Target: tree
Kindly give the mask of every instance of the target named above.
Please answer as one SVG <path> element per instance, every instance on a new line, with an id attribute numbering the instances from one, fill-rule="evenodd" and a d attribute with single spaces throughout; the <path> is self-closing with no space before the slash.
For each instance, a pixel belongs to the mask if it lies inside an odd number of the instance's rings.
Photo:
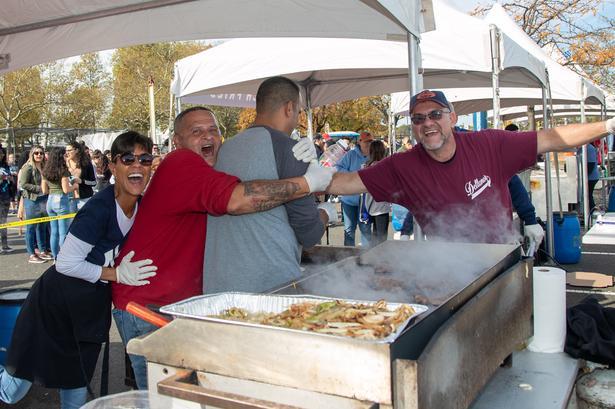
<path id="1" fill-rule="evenodd" d="M 177 42 L 142 45 L 116 50 L 112 57 L 113 75 L 113 99 L 111 113 L 107 123 L 109 127 L 120 129 L 132 129 L 146 134 L 149 128 L 148 82 L 150 77 L 154 79 L 155 89 L 155 99 L 156 121 L 157 125 L 164 129 L 169 121 L 169 98 L 170 86 L 173 75 L 173 65 L 177 60 L 201 51 L 207 48 L 204 44 L 194 42 Z"/>
<path id="2" fill-rule="evenodd" d="M 10 128 L 11 134 L 14 127 L 38 127 L 41 121 L 44 106 L 48 103 L 40 66 L 35 66 L 7 73 L 0 77 L 0 117 L 3 121 L 6 128 Z M 25 135 L 15 135 L 16 139 L 13 142 L 17 145 L 22 144 L 25 139 L 29 138 L 31 134 Z"/>
<path id="3" fill-rule="evenodd" d="M 382 108 L 382 98 L 378 96 L 376 97 L 365 97 L 357 99 L 328 105 L 320 108 L 314 111 L 314 125 L 315 132 L 321 132 L 324 128 L 325 124 L 328 123 L 331 129 L 340 131 L 342 130 L 359 132 L 364 131 L 368 131 L 377 136 L 388 136 L 386 112 L 383 115 Z"/>
<path id="4" fill-rule="evenodd" d="M 107 107 L 111 95 L 110 90 L 110 77 L 97 53 L 83 54 L 79 61 L 73 65 L 68 76 L 65 81 L 56 84 L 57 90 L 61 92 L 57 112 L 53 119 L 57 126 L 68 128 L 98 128 L 106 121 Z"/>
<path id="5" fill-rule="evenodd" d="M 563 57 L 559 62 L 582 74 L 588 76 L 596 83 L 615 91 L 615 20 L 613 16 L 603 15 L 600 5 L 606 3 L 594 0 L 515 0 L 501 2 L 502 7 L 509 13 L 526 33 L 543 48 L 557 50 L 557 54 Z M 484 14 L 492 5 L 485 6 L 481 5 L 474 10 L 472 14 Z"/>

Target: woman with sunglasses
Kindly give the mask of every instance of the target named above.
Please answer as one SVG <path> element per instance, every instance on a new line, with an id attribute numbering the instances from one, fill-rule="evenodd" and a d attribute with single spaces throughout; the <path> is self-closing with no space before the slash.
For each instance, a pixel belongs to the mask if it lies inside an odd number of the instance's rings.
<path id="1" fill-rule="evenodd" d="M 42 170 L 45 163 L 44 150 L 42 146 L 36 145 L 31 149 L 28 161 L 23 166 L 19 171 L 18 180 L 19 186 L 22 192 L 26 220 L 45 216 L 47 195 L 42 192 L 41 184 L 42 180 Z M 47 241 L 47 223 L 39 223 L 26 225 L 26 248 L 29 255 L 28 262 L 37 264 L 44 263 L 49 260 L 54 259 L 52 255 L 46 251 Z M 38 254 L 35 252 L 38 247 Z"/>
<path id="2" fill-rule="evenodd" d="M 148 279 L 156 274 L 151 260 L 132 261 L 135 252 L 129 252 L 115 268 L 114 260 L 133 223 L 138 210 L 138 202 L 150 176 L 152 141 L 136 132 L 127 132 L 118 136 L 112 146 L 113 161 L 110 165 L 116 183 L 107 187 L 89 200 L 77 214 L 57 257 L 56 265 L 50 267 L 34 284 L 18 315 L 6 361 L 6 369 L 0 366 L 0 400 L 12 404 L 24 397 L 34 380 L 48 388 L 60 388 L 61 409 L 80 408 L 86 401 L 90 383 L 103 341 L 107 343 L 111 320 L 110 281 L 137 286 L 149 284 Z"/>
<path id="3" fill-rule="evenodd" d="M 67 166 L 72 176 L 71 183 L 78 185 L 74 193 L 74 197 L 71 201 L 71 211 L 75 212 L 81 208 L 94 193 L 93 188 L 96 184 L 96 177 L 93 166 L 89 157 L 86 152 L 83 144 L 73 141 L 68 144 L 66 148 Z"/>
<path id="4" fill-rule="evenodd" d="M 53 148 L 50 152 L 42 172 L 43 178 L 41 186 L 43 194 L 48 194 L 47 205 L 46 209 L 49 216 L 58 216 L 70 214 L 70 200 L 68 195 L 74 190 L 74 186 L 70 184 L 69 180 L 70 174 L 66 164 L 64 148 Z M 50 221 L 50 246 L 52 254 L 55 259 L 66 236 L 70 223 L 70 219 L 59 219 Z"/>

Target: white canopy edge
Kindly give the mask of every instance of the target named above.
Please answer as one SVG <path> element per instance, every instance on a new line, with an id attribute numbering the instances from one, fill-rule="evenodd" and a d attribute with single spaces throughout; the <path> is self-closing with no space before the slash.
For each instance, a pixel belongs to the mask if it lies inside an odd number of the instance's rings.
<path id="1" fill-rule="evenodd" d="M 304 0 L 298 1 L 278 0 L 20 0 L 3 0 L 0 21 L 0 74 L 24 67 L 90 52 L 139 44 L 186 40 L 244 37 L 319 37 L 366 38 L 386 40 L 406 40 L 408 32 L 418 35 L 421 31 L 435 28 L 430 0 Z"/>

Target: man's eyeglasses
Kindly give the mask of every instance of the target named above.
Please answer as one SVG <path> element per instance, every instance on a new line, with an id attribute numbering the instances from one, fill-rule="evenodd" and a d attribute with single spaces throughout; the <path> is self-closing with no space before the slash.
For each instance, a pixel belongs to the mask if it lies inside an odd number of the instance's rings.
<path id="1" fill-rule="evenodd" d="M 118 155 L 117 154 L 116 159 L 118 156 L 123 165 L 129 166 L 135 163 L 136 159 L 142 166 L 151 166 L 154 156 L 148 153 L 144 153 L 138 156 L 130 152 L 122 154 Z"/>
<path id="2" fill-rule="evenodd" d="M 448 110 L 444 110 L 438 109 L 440 110 L 434 110 L 428 113 L 427 115 L 423 114 L 415 114 L 411 116 L 411 120 L 413 124 L 418 125 L 423 124 L 427 118 L 436 121 L 441 119 L 443 114 L 446 113 L 450 113 L 450 111 Z"/>

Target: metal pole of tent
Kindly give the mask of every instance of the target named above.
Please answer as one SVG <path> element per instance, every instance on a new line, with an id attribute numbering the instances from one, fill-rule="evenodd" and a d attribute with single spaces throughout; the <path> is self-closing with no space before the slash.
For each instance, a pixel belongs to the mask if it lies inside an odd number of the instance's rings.
<path id="1" fill-rule="evenodd" d="M 307 85 L 304 89 L 305 89 L 306 103 L 307 125 L 307 134 L 308 138 L 313 139 L 313 115 L 311 103 L 311 91 Z"/>
<path id="2" fill-rule="evenodd" d="M 589 209 L 589 197 L 588 178 L 587 155 L 587 146 L 586 144 L 582 146 L 581 152 L 582 160 L 581 175 L 579 182 L 582 189 L 582 206 L 584 222 L 584 226 L 586 231 L 589 229 L 591 213 L 592 209 Z M 581 82 L 581 98 L 580 103 L 581 123 L 586 123 L 585 102 L 585 83 L 583 79 Z"/>
<path id="3" fill-rule="evenodd" d="M 418 91 L 418 64 L 417 57 L 418 39 L 412 34 L 408 32 L 407 35 L 408 57 L 408 63 L 409 73 L 408 77 L 409 81 L 409 91 L 410 97 L 408 103 L 410 104 L 411 99 Z M 415 217 L 413 231 L 415 240 L 421 241 L 425 239 L 422 230 L 417 221 Z M 413 135 L 412 137 L 415 145 L 417 142 Z M 409 110 L 409 116 L 411 113 L 409 108 Z"/>
<path id="4" fill-rule="evenodd" d="M 175 99 L 173 93 L 170 88 L 169 97 L 170 95 L 169 102 L 169 117 L 167 133 L 168 135 L 168 140 L 170 140 L 172 136 L 172 131 L 174 119 L 173 111 L 174 99 Z M 168 146 L 169 145 L 169 141 L 167 141 Z"/>
<path id="5" fill-rule="evenodd" d="M 551 168 L 550 152 L 545 152 L 545 167 L 544 171 L 545 175 L 545 186 L 546 206 L 547 246 L 546 244 L 547 253 L 552 257 L 554 257 L 554 233 L 553 220 L 552 201 Z M 542 88 L 543 112 L 543 129 L 548 129 L 548 122 L 547 118 L 548 114 L 547 105 L 547 91 L 544 85 Z M 547 80 L 548 82 L 548 70 L 545 70 Z"/>
<path id="6" fill-rule="evenodd" d="M 175 108 L 176 116 L 180 114 L 182 109 L 181 106 L 181 99 L 180 97 L 176 97 L 175 102 Z M 171 134 L 170 134 L 168 142 L 168 150 L 170 153 L 173 149 L 173 138 Z M 173 129 L 173 134 L 175 131 L 175 129 Z"/>
<path id="7" fill-rule="evenodd" d="M 158 144 L 156 132 L 155 106 L 154 95 L 154 79 L 150 76 L 148 83 L 149 114 L 150 132 L 150 137 L 154 144 Z"/>
<path id="8" fill-rule="evenodd" d="M 492 66 L 492 78 L 493 100 L 493 128 L 498 129 L 500 128 L 500 92 L 499 83 L 500 61 L 500 33 L 498 29 L 495 25 L 490 25 L 491 54 Z"/>

